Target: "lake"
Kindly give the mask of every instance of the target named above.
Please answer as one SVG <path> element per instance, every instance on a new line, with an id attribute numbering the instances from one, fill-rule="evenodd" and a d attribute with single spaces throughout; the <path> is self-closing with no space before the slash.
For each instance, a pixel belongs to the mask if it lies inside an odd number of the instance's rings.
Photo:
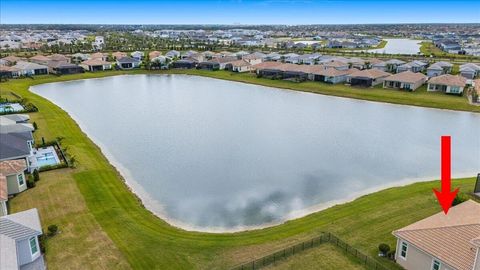
<path id="1" fill-rule="evenodd" d="M 112 164 L 120 170 L 127 182 L 142 199 L 146 207 L 172 224 L 187 229 L 209 231 L 233 231 L 276 224 L 382 188 L 423 180 L 438 179 L 440 174 L 440 135 L 452 135 L 452 171 L 455 176 L 473 176 L 480 170 L 480 114 L 387 104 L 313 94 L 188 75 L 123 75 L 105 78 L 46 84 L 30 87 L 32 91 L 50 100 L 68 112 L 90 138 L 99 145 Z"/>
<path id="2" fill-rule="evenodd" d="M 374 53 L 397 54 L 404 54 L 417 55 L 420 51 L 420 47 L 421 47 L 420 43 L 422 42 L 421 40 L 403 39 L 383 39 L 388 42 L 387 43 L 385 47 L 380 49 L 374 49 L 368 50 L 366 51 Z"/>

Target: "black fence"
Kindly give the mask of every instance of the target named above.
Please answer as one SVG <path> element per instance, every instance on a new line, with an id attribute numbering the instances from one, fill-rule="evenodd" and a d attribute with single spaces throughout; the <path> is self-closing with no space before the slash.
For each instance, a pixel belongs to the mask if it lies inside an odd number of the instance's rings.
<path id="1" fill-rule="evenodd" d="M 358 250 L 337 237 L 330 233 L 323 233 L 321 236 L 293 245 L 260 258 L 235 266 L 230 270 L 253 270 L 262 268 L 274 264 L 291 256 L 313 248 L 325 243 L 331 243 L 348 254 L 357 258 L 367 269 L 382 270 L 389 270 L 387 268 L 374 259 L 364 254 Z"/>

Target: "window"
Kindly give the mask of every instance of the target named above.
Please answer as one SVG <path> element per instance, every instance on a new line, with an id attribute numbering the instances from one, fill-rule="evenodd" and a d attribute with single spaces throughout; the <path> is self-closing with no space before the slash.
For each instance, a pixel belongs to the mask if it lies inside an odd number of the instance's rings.
<path id="1" fill-rule="evenodd" d="M 459 93 L 460 92 L 460 88 L 456 86 L 451 86 L 450 88 L 450 92 L 453 93 Z"/>
<path id="2" fill-rule="evenodd" d="M 434 270 L 440 270 L 441 264 L 438 260 L 434 259 L 433 258 L 432 267 L 431 269 Z"/>
<path id="3" fill-rule="evenodd" d="M 17 177 L 19 185 L 22 186 L 20 185 L 24 185 L 24 179 L 23 174 L 19 174 Z"/>
<path id="4" fill-rule="evenodd" d="M 405 259 L 406 259 L 407 254 L 408 244 L 406 242 L 402 242 L 400 256 Z"/>
<path id="5" fill-rule="evenodd" d="M 36 237 L 33 237 L 29 239 L 30 246 L 31 250 L 31 254 L 34 255 L 38 252 L 38 248 L 37 244 Z"/>

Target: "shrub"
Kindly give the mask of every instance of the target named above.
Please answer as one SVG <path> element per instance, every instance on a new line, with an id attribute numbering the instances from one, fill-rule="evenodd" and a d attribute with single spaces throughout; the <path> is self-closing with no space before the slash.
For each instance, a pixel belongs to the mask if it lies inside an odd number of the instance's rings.
<path id="1" fill-rule="evenodd" d="M 458 193 L 454 199 L 452 205 L 453 206 L 460 204 L 468 200 L 468 196 L 466 194 L 462 193 Z"/>
<path id="2" fill-rule="evenodd" d="M 58 226 L 56 225 L 49 225 L 48 227 L 49 235 L 53 235 L 52 236 L 56 234 L 58 231 Z"/>
<path id="3" fill-rule="evenodd" d="M 27 180 L 27 187 L 30 188 L 34 188 L 36 185 L 35 180 L 34 182 L 33 177 L 29 176 Z"/>
<path id="4" fill-rule="evenodd" d="M 396 250 L 394 249 L 389 251 L 388 250 L 387 257 L 388 258 L 392 260 L 396 259 L 395 258 Z"/>
<path id="5" fill-rule="evenodd" d="M 33 122 L 33 124 L 32 124 L 34 128 L 34 130 L 37 130 L 38 128 L 37 124 L 35 123 L 37 122 Z"/>
<path id="6" fill-rule="evenodd" d="M 388 255 L 387 254 L 390 250 L 390 246 L 387 244 L 384 243 L 380 244 L 378 248 L 382 255 L 384 256 Z"/>
<path id="7" fill-rule="evenodd" d="M 44 254 L 46 250 L 46 239 L 45 235 L 41 235 L 38 237 L 41 254 L 42 253 Z"/>
<path id="8" fill-rule="evenodd" d="M 40 180 L 40 178 L 39 173 L 37 169 L 35 169 L 32 174 L 33 176 L 33 180 L 36 182 Z"/>

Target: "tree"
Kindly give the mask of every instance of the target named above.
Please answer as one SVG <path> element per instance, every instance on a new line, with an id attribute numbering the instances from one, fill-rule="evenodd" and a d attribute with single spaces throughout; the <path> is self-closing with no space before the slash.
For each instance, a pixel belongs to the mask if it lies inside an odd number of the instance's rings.
<path id="1" fill-rule="evenodd" d="M 385 256 L 387 255 L 390 250 L 390 246 L 387 244 L 383 243 L 381 244 L 380 244 L 378 248 L 382 255 Z"/>

